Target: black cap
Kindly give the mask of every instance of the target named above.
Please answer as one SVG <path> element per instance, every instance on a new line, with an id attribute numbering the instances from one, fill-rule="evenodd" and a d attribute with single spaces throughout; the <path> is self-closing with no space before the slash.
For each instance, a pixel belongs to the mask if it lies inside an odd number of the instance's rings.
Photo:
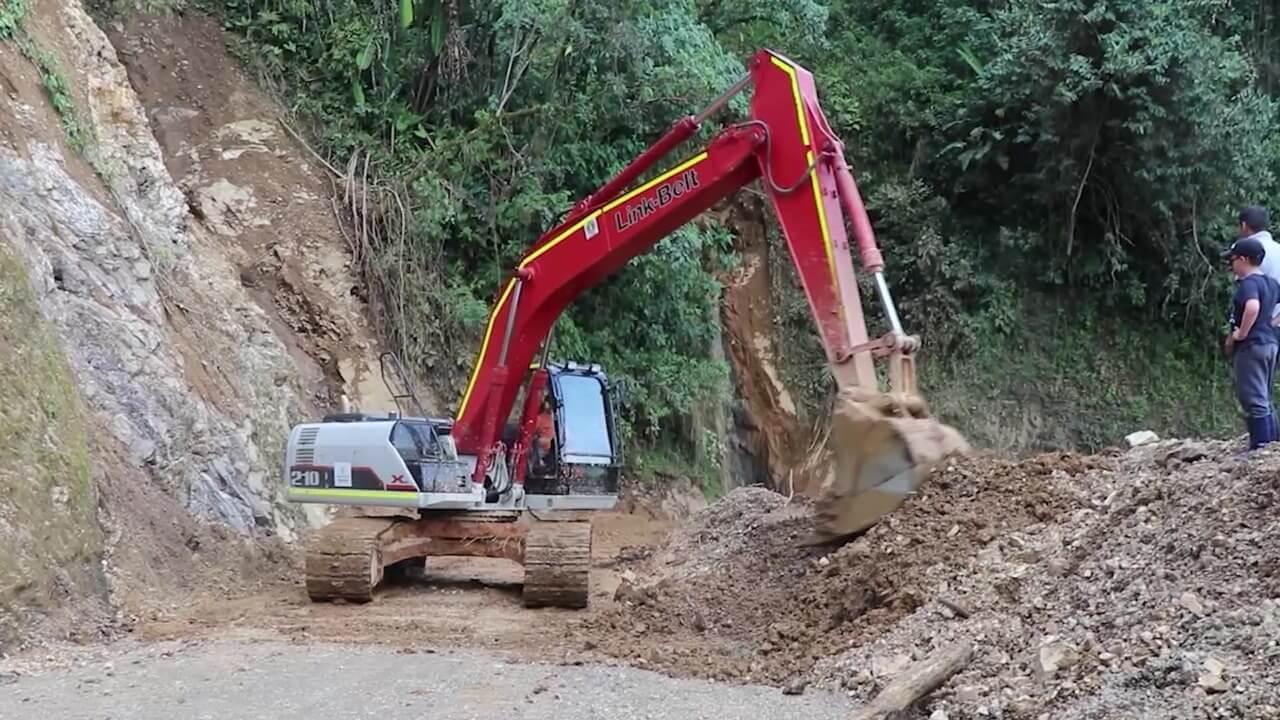
<path id="1" fill-rule="evenodd" d="M 1251 238 L 1243 238 L 1233 243 L 1231 247 L 1221 253 L 1222 258 L 1232 258 L 1238 256 L 1251 260 L 1255 264 L 1261 264 L 1265 255 L 1265 251 L 1262 245 L 1257 239 Z"/>
<path id="2" fill-rule="evenodd" d="M 1261 231 L 1269 228 L 1269 216 L 1268 212 L 1264 207 L 1257 205 L 1254 205 L 1243 208 L 1238 216 L 1238 220 L 1245 223 L 1251 228 L 1256 231 Z"/>

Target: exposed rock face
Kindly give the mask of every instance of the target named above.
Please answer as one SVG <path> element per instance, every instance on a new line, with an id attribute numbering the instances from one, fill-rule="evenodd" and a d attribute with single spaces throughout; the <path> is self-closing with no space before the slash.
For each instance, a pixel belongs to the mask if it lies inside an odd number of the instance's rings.
<path id="1" fill-rule="evenodd" d="M 293 219 L 245 205 L 282 200 L 262 197 L 262 185 L 284 182 L 277 176 L 242 180 L 231 163 L 247 153 L 286 168 L 303 151 L 272 131 L 269 123 L 217 117 L 230 105 L 209 108 L 157 107 L 150 117 L 112 43 L 75 0 L 38 2 L 24 22 L 24 31 L 57 61 L 71 90 L 82 129 L 93 139 L 82 156 L 68 149 L 35 68 L 10 47 L 0 48 L 0 69 L 15 111 L 0 114 L 0 232 L 27 266 L 41 313 L 55 326 L 92 417 L 128 450 L 128 462 L 198 515 L 241 531 L 264 526 L 289 538 L 308 513 L 317 522 L 323 514 L 283 504 L 279 469 L 289 424 L 347 401 L 380 408 L 369 374 L 378 349 L 351 291 L 355 283 L 342 259 L 346 249 L 330 215 L 323 178 L 301 175 L 319 187 L 294 187 L 282 203 L 299 217 L 328 217 L 329 226 L 280 227 Z M 153 132 L 191 122 L 227 141 L 214 148 L 177 143 L 163 148 Z M 166 157 L 166 152 L 187 151 L 196 160 L 213 153 L 223 164 L 207 177 L 187 158 Z M 243 78 L 235 75 L 209 91 L 235 95 Z M 297 238 L 304 231 L 310 253 L 271 238 Z M 250 277 L 266 272 L 278 280 L 263 288 Z M 290 261 L 302 254 L 313 259 L 291 273 Z M 205 49 L 227 58 L 216 36 Z M 195 186 L 185 194 L 170 169 Z M 334 348 L 355 347 L 344 355 Z"/>
<path id="2" fill-rule="evenodd" d="M 42 144 L 30 146 L 27 158 L 0 148 L 0 205 L 6 206 L 2 225 L 32 269 L 31 277 L 42 311 L 58 327 L 87 401 L 140 466 L 148 466 L 156 479 L 182 493 L 190 510 L 240 529 L 266 524 L 292 526 L 288 513 L 274 507 L 276 469 L 268 464 L 274 449 L 259 446 L 254 436 L 279 443 L 291 418 L 300 414 L 298 381 L 282 345 L 267 329 L 262 310 L 208 275 L 233 272 L 188 243 L 179 225 L 148 224 L 145 232 L 156 238 L 171 237 L 171 267 L 159 272 L 130 223 L 98 202 L 67 174 L 57 148 Z M 215 380 L 214 390 L 230 401 L 220 409 L 199 396 L 187 375 Z M 198 309 L 181 323 L 193 331 L 188 338 L 168 326 L 167 313 L 186 315 L 183 307 Z M 157 285 L 170 282 L 173 301 L 168 310 Z M 138 217 L 150 223 L 160 211 L 158 202 Z M 162 167 L 153 180 L 166 180 Z"/>

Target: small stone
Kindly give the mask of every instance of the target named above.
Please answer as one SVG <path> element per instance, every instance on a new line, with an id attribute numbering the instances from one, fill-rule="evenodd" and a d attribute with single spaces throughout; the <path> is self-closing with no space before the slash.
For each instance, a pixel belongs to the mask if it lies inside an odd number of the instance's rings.
<path id="1" fill-rule="evenodd" d="M 707 628 L 707 624 L 702 614 L 696 610 L 694 610 L 691 622 L 693 628 L 698 632 L 705 632 Z"/>
<path id="2" fill-rule="evenodd" d="M 1047 570 L 1049 575 L 1055 577 L 1064 577 L 1069 574 L 1070 568 L 1069 562 L 1062 558 L 1055 557 L 1049 560 L 1047 564 Z"/>
<path id="3" fill-rule="evenodd" d="M 1029 564 L 1033 564 L 1037 562 L 1041 559 L 1041 554 L 1038 550 L 1032 549 L 1024 549 L 1016 556 L 1019 562 Z"/>
<path id="4" fill-rule="evenodd" d="M 1221 676 L 1206 672 L 1200 675 L 1198 681 L 1198 685 L 1210 693 L 1225 693 L 1231 688 Z"/>
<path id="5" fill-rule="evenodd" d="M 830 565 L 830 560 L 828 556 L 823 556 L 818 560 L 818 564 L 823 567 Z"/>
<path id="6" fill-rule="evenodd" d="M 643 588 L 638 587 L 631 582 L 623 580 L 616 589 L 614 595 L 615 602 L 628 603 L 635 605 L 644 605 L 648 603 L 649 599 L 649 593 Z"/>
<path id="7" fill-rule="evenodd" d="M 1204 616 L 1206 611 L 1203 604 L 1194 593 L 1188 592 L 1184 592 L 1178 599 L 1178 604 L 1183 608 L 1193 613 L 1198 616 Z"/>
<path id="8" fill-rule="evenodd" d="M 977 553 L 977 559 L 980 564 L 985 565 L 992 565 L 1001 561 L 1001 555 L 1000 550 L 996 547 L 987 547 Z"/>
<path id="9" fill-rule="evenodd" d="M 898 654 L 890 657 L 877 657 L 872 659 L 871 663 L 872 673 L 877 677 L 891 677 L 905 670 L 911 663 L 911 656 L 904 654 Z"/>
<path id="10" fill-rule="evenodd" d="M 976 704 L 983 696 L 983 691 L 977 686 L 967 685 L 969 686 L 962 686 L 955 691 L 954 697 L 957 702 L 963 705 L 969 705 Z"/>
<path id="11" fill-rule="evenodd" d="M 1051 640 L 1041 645 L 1037 656 L 1039 672 L 1046 677 L 1052 676 L 1059 670 L 1070 667 L 1078 662 L 1079 654 L 1076 649 L 1064 641 L 1058 640 Z"/>
<path id="12" fill-rule="evenodd" d="M 1206 672 L 1213 675 L 1222 675 L 1226 672 L 1227 668 L 1225 663 L 1215 657 L 1210 657 L 1205 660 L 1203 666 Z"/>
<path id="13" fill-rule="evenodd" d="M 783 694 L 792 696 L 804 694 L 803 693 L 807 685 L 807 681 L 803 680 L 796 680 L 785 687 L 782 691 Z"/>
<path id="14" fill-rule="evenodd" d="M 1125 440 L 1130 448 L 1134 448 L 1153 443 L 1159 440 L 1158 435 L 1152 431 L 1148 430 L 1144 430 L 1131 433 L 1125 436 Z"/>
<path id="15" fill-rule="evenodd" d="M 539 683 L 532 690 L 532 694 L 536 695 L 541 694 L 547 692 L 548 688 L 545 684 Z"/>
<path id="16" fill-rule="evenodd" d="M 949 720 L 949 715 L 943 710 L 939 709 L 934 711 L 933 711 L 929 717 L 929 720 Z"/>

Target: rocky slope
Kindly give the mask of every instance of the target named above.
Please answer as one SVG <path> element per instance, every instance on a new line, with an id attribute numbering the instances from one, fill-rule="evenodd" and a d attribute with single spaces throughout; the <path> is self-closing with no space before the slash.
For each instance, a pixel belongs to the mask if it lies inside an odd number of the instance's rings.
<path id="1" fill-rule="evenodd" d="M 327 171 L 284 131 L 279 108 L 244 76 L 226 53 L 219 25 L 201 17 L 127 18 L 102 31 L 78 0 L 41 0 L 16 5 L 18 32 L 0 45 L 0 257 L 14 257 L 12 279 L 29 287 L 29 302 L 7 306 L 46 326 L 55 343 L 41 345 L 42 355 L 23 355 L 6 341 L 0 364 L 39 367 L 66 361 L 68 385 L 54 387 L 58 374 L 31 375 L 29 393 L 53 393 L 70 408 L 83 404 L 84 416 L 49 424 L 28 416 L 54 447 L 92 445 L 87 466 L 68 476 L 56 465 L 36 457 L 18 473 L 60 498 L 88 472 L 98 477 L 106 547 L 87 539 L 82 553 L 131 560 L 116 578 L 181 583 L 149 566 L 165 558 L 177 568 L 189 562 L 207 533 L 291 537 L 312 518 L 282 502 L 278 469 L 289 423 L 344 405 L 384 407 L 388 401 L 377 377 L 377 346 L 331 203 Z M 0 540 L 7 541 L 55 518 L 95 536 L 92 500 L 66 516 L 57 504 L 29 503 L 8 492 L 0 504 Z M 58 561 L 53 547 L 32 549 L 31 563 Z M 17 592 L 0 589 L 0 603 L 17 606 Z M 85 586 L 74 593 L 103 598 L 106 590 Z M 57 607 L 58 599 L 47 594 L 35 607 Z"/>

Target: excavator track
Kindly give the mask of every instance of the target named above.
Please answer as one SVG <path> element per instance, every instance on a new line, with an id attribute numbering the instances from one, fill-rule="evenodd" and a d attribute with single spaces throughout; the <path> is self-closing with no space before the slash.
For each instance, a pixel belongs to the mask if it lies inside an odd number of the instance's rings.
<path id="1" fill-rule="evenodd" d="M 305 568 L 307 593 L 313 601 L 341 599 L 353 602 L 367 602 L 372 599 L 374 590 L 383 578 L 382 537 L 403 521 L 393 518 L 340 518 L 310 535 L 306 543 Z"/>
<path id="2" fill-rule="evenodd" d="M 523 601 L 527 607 L 585 608 L 588 603 L 592 537 L 590 521 L 539 522 L 530 526 L 517 522 L 518 513 L 498 512 L 433 517 L 420 519 L 359 517 L 338 519 L 307 537 L 305 566 L 307 594 L 314 601 L 342 600 L 361 603 L 372 601 L 376 588 L 401 565 L 405 571 L 430 555 L 456 555 L 505 558 L 525 565 Z"/>
<path id="3" fill-rule="evenodd" d="M 525 575 L 523 602 L 528 607 L 555 607 L 581 609 L 587 607 L 589 594 L 589 576 L 592 542 L 591 523 L 578 521 L 548 523 L 531 527 L 526 537 L 524 559 Z"/>

